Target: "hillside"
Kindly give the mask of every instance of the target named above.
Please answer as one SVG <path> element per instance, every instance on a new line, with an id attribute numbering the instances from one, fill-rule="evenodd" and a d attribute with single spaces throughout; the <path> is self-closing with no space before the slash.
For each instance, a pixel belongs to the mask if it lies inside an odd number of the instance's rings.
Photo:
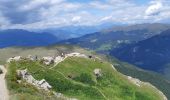
<path id="1" fill-rule="evenodd" d="M 149 71 L 148 71 L 141 69 L 137 66 L 136 66 L 129 64 L 126 62 L 119 61 L 118 59 L 111 57 L 110 58 L 110 62 L 114 63 L 114 66 L 117 70 L 118 71 L 124 74 L 125 75 L 131 76 L 135 78 L 142 80 L 140 81 L 145 81 L 151 83 L 155 86 L 160 90 L 164 92 L 168 99 L 170 98 L 170 93 L 169 88 L 166 87 L 170 87 L 170 82 L 163 76 L 155 72 Z"/>
<path id="2" fill-rule="evenodd" d="M 6 77 L 7 79 L 7 84 L 10 91 L 12 91 L 12 99 L 15 94 L 16 99 L 17 98 L 22 98 L 27 99 L 27 95 L 30 95 L 31 98 L 43 99 L 40 97 L 31 94 L 36 94 L 37 91 L 35 86 L 23 81 L 25 80 L 16 76 L 17 69 L 18 70 L 22 70 L 27 69 L 30 74 L 36 79 L 38 80 L 45 79 L 52 87 L 53 88 L 48 91 L 55 91 L 65 96 L 70 98 L 74 98 L 84 100 L 106 100 L 110 99 L 125 100 L 123 99 L 130 100 L 134 99 L 141 100 L 159 100 L 164 99 L 166 100 L 158 90 L 150 85 L 151 84 L 144 83 L 138 80 L 123 75 L 113 69 L 110 63 L 104 61 L 104 62 L 99 59 L 95 58 L 78 57 L 74 56 L 70 56 L 56 66 L 52 65 L 51 66 L 47 66 L 42 63 L 38 61 L 22 60 L 11 62 L 8 66 L 8 72 Z M 49 95 L 49 98 L 54 97 L 53 94 Z M 21 80 L 21 82 L 17 83 L 18 80 Z M 97 72 L 94 71 L 96 70 Z M 28 88 L 31 87 L 33 88 Z"/>
<path id="3" fill-rule="evenodd" d="M 166 24 L 160 24 L 156 23 L 154 24 L 140 24 L 125 26 L 118 26 L 97 32 L 91 34 L 85 35 L 81 37 L 67 40 L 59 42 L 58 44 L 70 44 L 79 45 L 79 46 L 87 48 L 92 49 L 99 52 L 104 52 L 108 53 L 108 51 L 114 48 L 117 48 L 121 46 L 121 45 L 138 42 L 139 41 L 144 40 L 158 34 L 163 31 L 168 29 L 169 27 L 170 29 L 170 25 Z"/>
<path id="4" fill-rule="evenodd" d="M 169 52 L 170 46 L 169 47 L 170 37 L 170 30 L 168 30 L 163 32 L 159 35 L 157 35 L 153 37 L 143 41 L 141 41 L 137 43 L 129 45 L 124 46 L 115 50 L 112 50 L 111 53 L 112 56 L 115 56 L 121 60 L 131 63 L 140 67 L 141 68 L 149 70 L 158 72 L 166 75 L 169 76 L 169 70 L 170 54 L 170 50 Z M 127 56 L 124 56 L 125 55 Z"/>
<path id="5" fill-rule="evenodd" d="M 144 98 L 148 100 L 156 100 L 160 98 L 154 88 L 148 84 L 139 81 L 133 82 L 130 77 L 125 76 L 112 68 L 111 63 L 108 62 L 105 57 L 96 55 L 96 54 L 77 47 L 67 46 L 54 46 L 56 47 L 38 48 L 6 48 L 0 50 L 1 58 L 3 58 L 1 62 L 3 64 L 6 59 L 12 56 L 20 56 L 27 57 L 29 54 L 36 55 L 40 58 L 44 56 L 52 56 L 60 54 L 59 51 L 66 53 L 76 52 L 80 52 L 87 55 L 92 55 L 97 58 L 96 60 L 89 58 L 73 57 L 69 57 L 62 62 L 55 66 L 53 64 L 49 66 L 45 65 L 38 61 L 21 60 L 17 62 L 13 62 L 9 64 L 8 71 L 9 71 L 7 77 L 8 82 L 8 86 L 11 92 L 13 97 L 17 98 L 17 96 L 24 98 L 25 97 L 40 99 L 44 95 L 47 99 L 52 98 L 57 98 L 50 95 L 38 90 L 28 84 L 19 86 L 16 82 L 15 74 L 9 74 L 12 73 L 16 73 L 16 69 L 23 70 L 27 68 L 29 73 L 39 80 L 44 79 L 52 86 L 54 91 L 61 93 L 65 96 L 71 98 L 85 99 L 86 100 L 94 99 L 115 98 L 130 100 L 134 98 L 138 98 L 139 100 Z M 118 69 L 121 68 L 126 68 L 127 64 L 124 64 L 115 60 L 112 64 Z M 94 73 L 94 69 L 101 69 L 103 78 L 99 79 L 100 80 L 96 79 Z M 138 74 L 143 75 L 142 77 L 146 77 L 144 71 L 143 73 L 139 71 Z M 121 66 L 115 66 L 117 63 L 122 64 Z M 132 68 L 134 69 L 132 73 L 136 72 L 136 68 Z M 168 91 L 164 91 L 167 97 Z M 156 82 L 161 84 L 162 81 L 156 81 Z M 147 73 L 148 77 L 152 75 Z M 99 57 L 103 60 L 99 60 L 98 58 Z M 152 77 L 154 81 L 155 77 Z M 64 91 L 68 89 L 70 91 Z M 159 89 L 164 90 L 159 87 Z M 140 83 L 140 86 L 137 84 Z M 127 75 L 130 76 L 132 75 Z"/>
<path id="6" fill-rule="evenodd" d="M 53 44 L 60 40 L 61 39 L 59 39 L 55 36 L 51 34 L 47 33 L 39 33 L 31 32 L 24 30 L 1 30 L 0 33 L 0 48 L 15 46 L 45 46 Z"/>

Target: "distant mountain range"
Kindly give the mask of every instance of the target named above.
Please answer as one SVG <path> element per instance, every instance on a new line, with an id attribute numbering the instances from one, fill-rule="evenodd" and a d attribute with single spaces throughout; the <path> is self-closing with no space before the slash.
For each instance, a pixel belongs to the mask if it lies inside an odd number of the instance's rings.
<path id="1" fill-rule="evenodd" d="M 153 24 L 141 24 L 125 26 L 115 26 L 106 30 L 107 29 L 105 29 L 101 31 L 89 34 L 82 32 L 82 34 L 87 34 L 81 37 L 64 40 L 62 39 L 72 38 L 66 35 L 68 34 L 62 34 L 62 32 L 58 31 L 61 35 L 53 35 L 56 33 L 42 33 L 32 32 L 24 30 L 8 30 L 0 31 L 0 48 L 8 47 L 13 46 L 44 46 L 56 44 L 70 44 L 77 45 L 94 50 L 98 52 L 110 54 L 110 55 L 115 56 L 122 60 L 136 65 L 144 69 L 146 69 L 158 72 L 165 73 L 168 75 L 170 68 L 169 69 L 170 63 L 169 65 L 170 59 L 170 48 L 168 43 L 170 43 L 169 37 L 170 39 L 169 33 L 170 25 L 166 24 L 159 24 L 157 23 Z M 70 30 L 72 30 L 71 32 L 78 32 L 77 35 L 80 31 L 76 30 L 77 28 L 73 31 L 75 29 L 70 27 Z M 167 30 L 169 31 L 164 31 Z"/>
<path id="2" fill-rule="evenodd" d="M 158 35 L 152 37 L 148 39 L 141 41 L 137 43 L 124 46 L 123 46 L 120 48 L 112 50 L 110 54 L 113 56 L 115 56 L 121 60 L 125 61 L 138 66 L 144 69 L 150 70 L 158 72 L 160 72 L 169 76 L 170 68 L 170 44 L 169 46 L 170 40 L 170 29 L 166 31 L 165 31 Z"/>
<path id="3" fill-rule="evenodd" d="M 30 30 L 14 29 L 0 30 L 0 48 L 8 47 L 13 46 L 43 46 L 52 45 L 59 41 L 68 39 L 73 38 L 79 37 L 89 33 L 97 32 L 98 31 L 107 28 L 113 24 L 105 25 L 101 24 L 103 25 L 95 26 L 68 26 L 57 28 L 52 28 L 40 30 Z"/>
<path id="4" fill-rule="evenodd" d="M 103 31 L 97 32 L 90 34 L 85 35 L 79 38 L 75 38 L 59 42 L 62 44 L 70 44 L 79 45 L 79 46 L 95 50 L 101 52 L 107 51 L 111 49 L 120 47 L 122 45 L 137 42 L 143 40 L 144 40 L 160 33 L 163 31 L 168 30 L 166 29 L 170 28 L 170 25 L 164 24 L 160 24 L 157 23 L 153 24 L 141 24 L 126 26 L 116 26 Z"/>
<path id="5" fill-rule="evenodd" d="M 107 29 L 114 26 L 119 26 L 114 24 L 109 23 L 111 24 L 104 24 L 93 26 L 68 26 L 56 28 L 51 28 L 47 29 L 39 30 L 39 32 L 46 32 L 51 33 L 56 36 L 61 38 L 62 40 L 74 38 L 80 37 L 84 35 L 92 33 L 101 31 L 102 30 Z"/>
<path id="6" fill-rule="evenodd" d="M 14 29 L 16 30 L 4 30 L 0 31 L 0 48 L 8 47 L 13 46 L 45 46 L 56 43 L 56 42 L 60 40 L 60 39 L 53 35 L 48 33 L 39 33 L 31 32 L 24 30 L 20 30 Z"/>
<path id="7" fill-rule="evenodd" d="M 66 26 L 68 27 L 63 27 L 55 29 L 54 27 L 54 29 L 50 29 L 40 30 L 40 32 L 47 32 L 52 34 L 56 36 L 57 37 L 58 37 L 62 40 L 64 40 L 74 38 L 80 37 L 87 34 L 99 31 L 101 29 L 96 28 L 98 27 L 94 27 L 80 26 Z"/>

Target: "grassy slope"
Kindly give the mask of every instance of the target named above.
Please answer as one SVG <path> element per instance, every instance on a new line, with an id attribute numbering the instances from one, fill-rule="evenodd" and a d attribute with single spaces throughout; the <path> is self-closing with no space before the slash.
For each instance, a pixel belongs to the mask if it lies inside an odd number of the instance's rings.
<path id="1" fill-rule="evenodd" d="M 73 97 L 77 98 L 81 100 L 102 100 L 106 99 L 113 100 L 161 100 L 161 96 L 159 95 L 158 94 L 156 90 L 146 85 L 142 85 L 141 87 L 138 87 L 130 82 L 122 75 L 118 72 L 113 70 L 109 62 L 102 62 L 98 60 L 95 61 L 91 59 L 87 59 L 74 57 L 69 57 L 71 58 L 68 58 L 52 69 L 50 69 L 50 66 L 45 66 L 39 63 L 40 62 L 21 61 L 18 63 L 14 62 L 10 64 L 8 73 L 7 78 L 8 87 L 14 94 L 17 93 L 20 95 L 24 94 L 25 95 L 32 95 L 36 97 L 37 94 L 42 95 L 40 91 L 31 86 L 27 84 L 24 84 L 20 86 L 14 81 L 16 81 L 15 70 L 18 69 L 23 69 L 27 68 L 32 74 L 36 79 L 40 79 L 44 78 L 45 79 L 52 85 L 54 90 L 58 92 L 62 93 L 69 97 Z M 101 78 L 97 79 L 93 73 L 94 68 L 98 68 L 102 69 L 103 76 Z M 68 78 L 68 76 L 70 76 L 73 78 Z M 43 96 L 38 96 L 39 98 Z"/>
<path id="2" fill-rule="evenodd" d="M 49 98 L 54 98 L 50 96 L 50 93 L 42 92 L 44 91 L 39 90 L 33 86 L 29 84 L 24 83 L 20 84 L 17 83 L 16 80 L 17 82 L 16 70 L 18 69 L 16 63 L 11 63 L 8 68 L 8 72 L 6 76 L 6 78 L 7 86 L 10 92 L 10 98 L 11 96 L 10 100 L 43 100 L 45 99 L 54 100 Z M 27 64 L 34 65 L 33 63 L 28 63 L 27 61 Z M 25 63 L 24 65 L 26 65 Z"/>
<path id="3" fill-rule="evenodd" d="M 92 53 L 90 52 L 85 50 L 77 47 L 67 46 L 53 46 L 49 47 L 31 48 L 22 48 L 18 47 L 12 48 L 8 48 L 0 49 L 0 64 L 5 64 L 6 59 L 12 56 L 18 56 L 16 55 L 26 56 L 30 54 L 35 55 L 37 55 L 41 57 L 44 56 L 49 56 L 57 54 L 57 50 L 67 51 L 71 51 L 72 52 L 76 51 L 87 54 L 87 55 Z M 159 89 L 170 99 L 170 84 L 166 79 L 162 77 L 158 74 L 157 74 L 150 72 L 145 71 L 131 65 L 126 63 L 120 62 L 119 60 L 113 59 L 112 59 L 111 63 L 117 63 L 121 65 L 122 66 L 115 66 L 118 71 L 126 75 L 127 75 L 138 78 L 139 79 L 143 81 L 149 82 L 155 86 Z M 102 55 L 101 57 L 103 57 Z M 106 59 L 105 57 L 104 59 Z"/>
<path id="4" fill-rule="evenodd" d="M 135 66 L 129 64 L 125 62 L 121 62 L 118 60 L 114 58 L 110 58 L 111 60 L 110 62 L 118 65 L 113 66 L 117 69 L 117 70 L 125 75 L 128 75 L 146 82 L 149 82 L 155 86 L 165 94 L 168 99 L 170 99 L 170 82 L 165 78 L 159 74 L 158 74 L 154 72 L 143 70 Z"/>

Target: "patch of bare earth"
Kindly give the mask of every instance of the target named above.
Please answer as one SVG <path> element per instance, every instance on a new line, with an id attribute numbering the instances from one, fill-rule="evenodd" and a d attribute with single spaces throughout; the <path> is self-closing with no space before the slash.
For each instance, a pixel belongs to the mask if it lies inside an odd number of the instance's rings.
<path id="1" fill-rule="evenodd" d="M 5 75 L 7 71 L 3 65 L 0 65 L 0 69 L 4 72 L 1 74 L 0 75 L 0 100 L 9 100 L 9 96 L 8 91 L 5 80 Z"/>

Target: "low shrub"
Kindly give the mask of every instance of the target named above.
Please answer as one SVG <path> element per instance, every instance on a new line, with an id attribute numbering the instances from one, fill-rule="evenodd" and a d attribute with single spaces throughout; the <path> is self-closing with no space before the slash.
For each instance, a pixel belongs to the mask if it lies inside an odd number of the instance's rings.
<path id="1" fill-rule="evenodd" d="M 83 74 L 79 74 L 81 75 L 75 78 L 74 79 L 74 80 L 79 81 L 86 84 L 94 85 L 95 83 L 90 75 L 86 73 L 81 73 Z"/>

